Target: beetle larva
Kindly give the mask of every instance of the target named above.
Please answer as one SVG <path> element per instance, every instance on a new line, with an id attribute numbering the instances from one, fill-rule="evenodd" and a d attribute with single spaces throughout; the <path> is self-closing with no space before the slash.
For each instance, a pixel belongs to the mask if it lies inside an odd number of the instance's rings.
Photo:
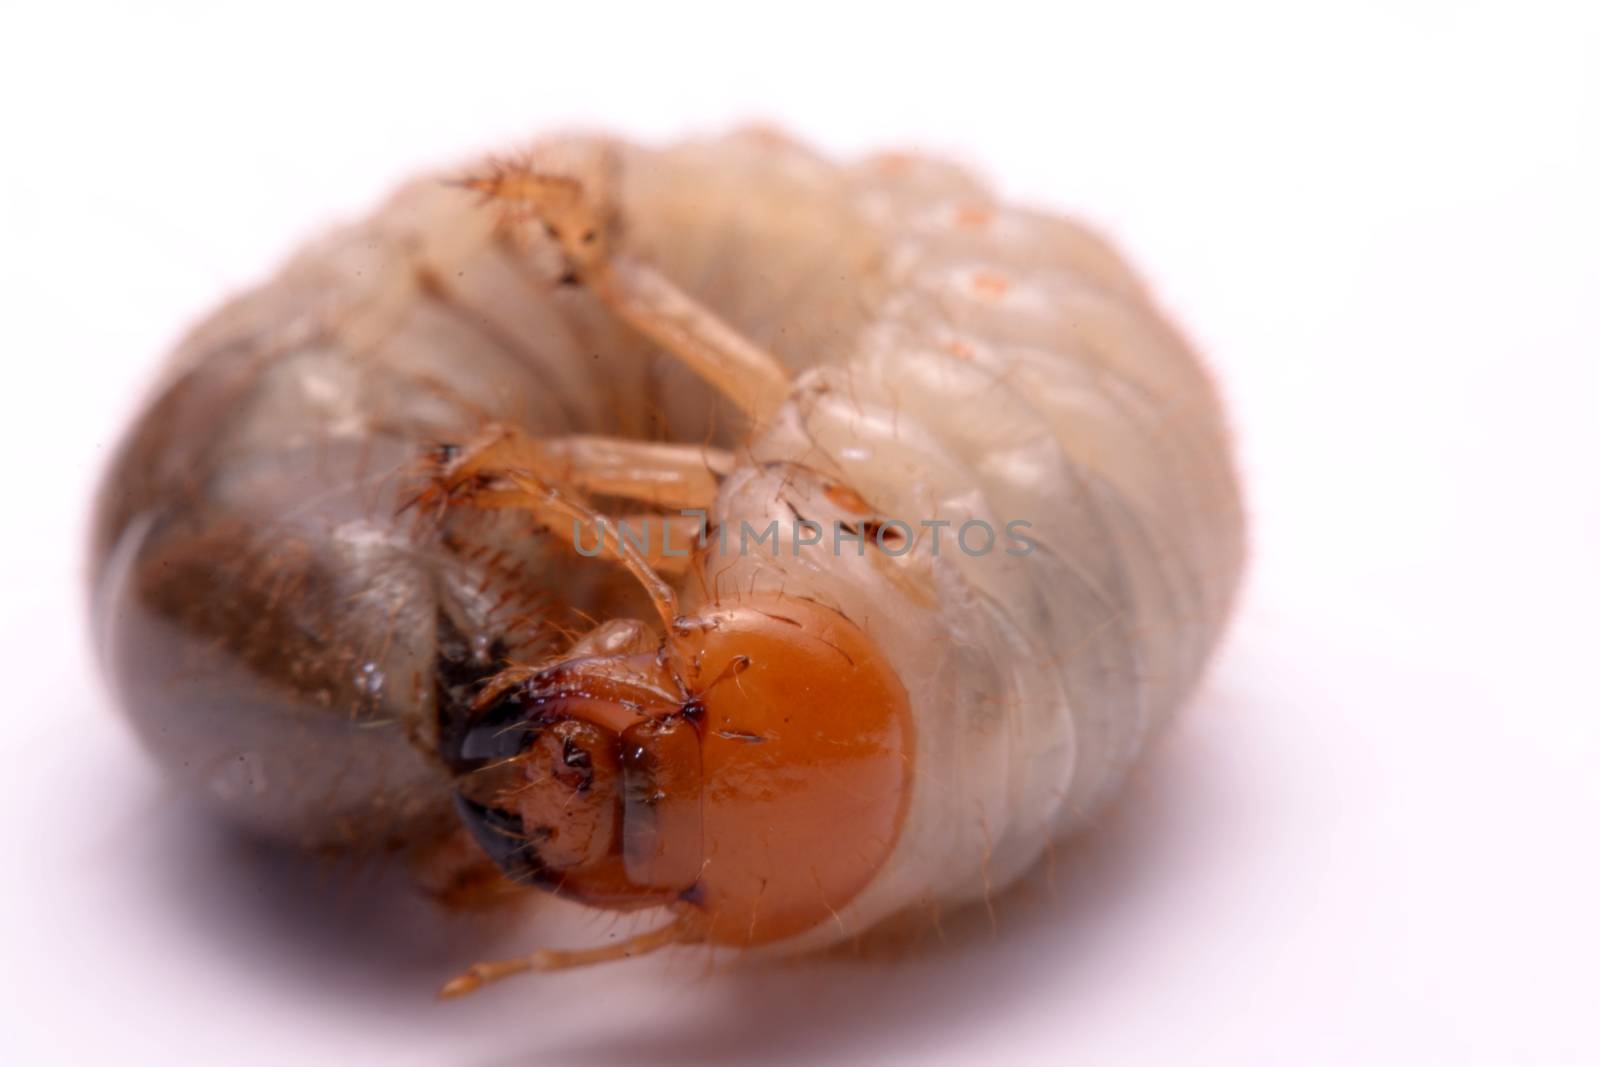
<path id="1" fill-rule="evenodd" d="M 772 133 L 750 132 L 657 150 L 586 137 L 550 141 L 517 162 L 409 184 L 372 218 L 323 240 L 195 330 L 114 464 L 97 522 L 95 593 L 104 659 L 137 730 L 169 771 L 240 824 L 299 845 L 473 851 L 446 888 L 469 894 L 495 871 L 605 909 L 666 908 L 665 926 L 619 946 L 481 965 L 446 988 L 455 993 L 512 971 L 588 962 L 677 942 L 796 952 L 853 936 L 909 909 L 969 901 L 1007 885 L 1103 806 L 1198 676 L 1226 618 L 1242 563 L 1242 516 L 1219 403 L 1204 370 L 1112 249 L 1073 222 L 1002 205 L 958 168 L 910 156 L 839 167 Z"/>

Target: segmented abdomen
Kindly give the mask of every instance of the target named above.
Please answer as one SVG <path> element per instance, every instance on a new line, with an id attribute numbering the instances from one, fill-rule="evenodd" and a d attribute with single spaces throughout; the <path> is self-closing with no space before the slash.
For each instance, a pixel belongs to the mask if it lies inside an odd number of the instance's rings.
<path id="1" fill-rule="evenodd" d="M 658 151 L 622 147 L 624 240 L 798 374 L 797 393 L 777 424 L 750 440 L 734 411 L 685 370 L 621 327 L 583 290 L 557 284 L 561 266 L 539 239 L 522 248 L 495 236 L 493 214 L 432 178 L 413 183 L 372 219 L 313 245 L 272 282 L 220 312 L 187 341 L 162 396 L 126 443 L 106 493 L 97 544 L 99 616 L 115 681 L 151 745 L 175 772 L 242 822 L 308 844 L 411 835 L 440 819 L 446 788 L 429 750 L 452 687 L 504 660 L 548 650 L 572 612 L 639 615 L 626 590 L 506 520 L 460 518 L 439 531 L 400 513 L 406 469 L 425 451 L 498 419 L 542 435 L 580 432 L 727 444 L 743 462 L 717 502 L 721 521 L 808 509 L 852 522 L 950 520 L 937 560 L 922 541 L 910 554 L 712 561 L 709 580 L 737 589 L 770 582 L 841 605 L 889 650 L 913 695 L 919 733 L 917 795 L 895 859 L 857 909 L 867 921 L 916 899 L 968 897 L 1023 870 L 1051 836 L 1099 807 L 1195 679 L 1222 626 L 1241 564 L 1241 516 L 1217 399 L 1198 363 L 1112 251 L 1072 223 L 1003 207 L 959 169 L 904 156 L 839 167 L 771 134 L 750 133 Z M 961 552 L 955 529 L 975 518 L 997 531 L 1020 519 L 1037 549 L 1027 556 Z M 844 512 L 807 488 L 799 469 L 847 486 L 877 514 Z"/>
<path id="2" fill-rule="evenodd" d="M 950 901 L 989 893 L 1028 869 L 1053 837 L 1080 824 L 1103 806 L 1194 683 L 1222 630 L 1240 573 L 1244 548 L 1240 502 L 1218 397 L 1192 350 L 1164 320 L 1126 266 L 1102 240 L 1066 220 L 1005 207 L 959 170 L 926 160 L 892 157 L 836 172 L 839 225 L 872 249 L 870 269 L 855 275 L 862 317 L 852 334 L 824 339 L 780 420 L 751 446 L 752 467 L 729 481 L 719 516 L 723 523 L 820 518 L 830 507 L 800 476 L 760 476 L 758 465 L 791 463 L 848 486 L 873 508 L 870 525 L 900 520 L 914 531 L 915 545 L 860 561 L 829 546 L 726 562 L 714 569 L 720 589 L 779 588 L 839 605 L 889 651 L 913 696 L 919 734 L 917 792 L 894 859 L 842 924 L 857 929 L 918 900 Z M 1029 549 L 1002 534 L 1019 519 Z"/>

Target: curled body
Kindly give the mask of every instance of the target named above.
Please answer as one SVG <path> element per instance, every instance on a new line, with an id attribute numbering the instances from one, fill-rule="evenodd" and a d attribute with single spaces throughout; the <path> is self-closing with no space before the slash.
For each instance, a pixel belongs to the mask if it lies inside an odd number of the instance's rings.
<path id="1" fill-rule="evenodd" d="M 409 184 L 372 218 L 328 237 L 194 332 L 112 468 L 97 521 L 94 583 L 101 647 L 116 689 L 151 751 L 195 793 L 254 831 L 305 846 L 428 848 L 467 827 L 504 873 L 606 908 L 665 906 L 677 916 L 662 942 L 702 940 L 779 953 L 825 946 L 912 909 L 955 905 L 1001 889 L 1102 808 L 1195 683 L 1224 626 L 1243 560 L 1241 509 L 1220 402 L 1200 363 L 1116 253 L 1077 223 L 1004 205 L 958 167 L 903 155 L 840 166 L 766 131 L 655 149 L 581 137 L 548 143 L 535 157 L 591 178 L 519 192 L 531 169 L 501 168 L 474 183 L 510 215 L 435 177 Z M 683 563 L 628 547 L 590 559 L 582 535 L 643 507 L 666 528 L 687 510 L 705 516 Z M 572 229 L 551 187 L 591 207 L 597 223 Z"/>

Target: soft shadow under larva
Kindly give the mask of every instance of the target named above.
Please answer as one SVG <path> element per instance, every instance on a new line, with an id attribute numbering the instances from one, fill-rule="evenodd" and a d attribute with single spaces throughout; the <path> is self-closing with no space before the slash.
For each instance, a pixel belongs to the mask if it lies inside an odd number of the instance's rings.
<path id="1" fill-rule="evenodd" d="M 1216 777 L 1222 773 L 1205 745 L 1181 728 L 1155 750 L 1121 801 L 1095 829 L 1055 849 L 1054 857 L 993 902 L 992 914 L 981 903 L 941 917 L 940 926 L 898 949 L 881 945 L 852 958 L 841 952 L 821 958 L 737 966 L 710 979 L 667 1025 L 621 1027 L 554 1049 L 530 1036 L 527 1051 L 488 1059 L 498 1066 L 529 1062 L 534 1048 L 558 1062 L 601 1065 L 655 1062 L 700 1064 L 866 1062 L 891 1054 L 914 1057 L 918 1048 L 936 1049 L 947 1036 L 978 1026 L 1001 1026 L 1009 1007 L 1022 1002 L 1046 971 L 1058 990 L 1064 974 L 1068 990 L 1096 981 L 1095 960 L 1116 947 L 1106 943 L 1107 930 L 1125 926 L 1148 896 L 1161 894 L 1177 844 L 1194 831 L 1198 811 L 1229 803 Z M 1219 715 L 1220 694 L 1214 692 L 1189 714 Z M 1063 1049 L 1070 1048 L 1071 1004 L 1063 1004 Z"/>

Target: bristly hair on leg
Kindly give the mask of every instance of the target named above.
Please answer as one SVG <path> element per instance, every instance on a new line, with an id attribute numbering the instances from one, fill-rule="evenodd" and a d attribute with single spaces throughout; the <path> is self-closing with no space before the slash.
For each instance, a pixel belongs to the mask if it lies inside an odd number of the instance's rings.
<path id="1" fill-rule="evenodd" d="M 446 183 L 481 193 L 485 202 L 499 205 L 503 225 L 515 236 L 526 237 L 529 223 L 538 222 L 545 233 L 561 248 L 574 272 L 586 281 L 603 268 L 617 235 L 619 220 L 615 196 L 620 165 L 614 149 L 598 145 L 591 151 L 558 158 L 548 150 L 534 149 L 513 157 L 497 156 L 488 158 L 482 171 Z"/>

